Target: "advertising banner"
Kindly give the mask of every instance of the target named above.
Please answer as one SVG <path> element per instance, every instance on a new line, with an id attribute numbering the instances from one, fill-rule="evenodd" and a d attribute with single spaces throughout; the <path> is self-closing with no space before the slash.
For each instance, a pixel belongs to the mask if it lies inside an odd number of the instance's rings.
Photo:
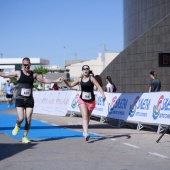
<path id="1" fill-rule="evenodd" d="M 72 91 L 37 91 L 33 93 L 35 104 L 34 108 L 33 113 L 37 113 L 44 114 L 53 115 L 66 116 L 67 111 L 68 109 L 68 105 Z"/>
<path id="2" fill-rule="evenodd" d="M 92 115 L 99 116 L 107 116 L 107 112 L 105 110 L 105 104 L 100 93 L 100 92 L 95 91 L 95 93 L 94 91 L 95 97 L 96 107 L 94 109 L 92 113 Z M 68 110 L 74 112 L 80 112 L 78 105 L 78 100 L 81 93 L 80 91 L 73 91 L 71 95 L 69 103 Z"/>
<path id="3" fill-rule="evenodd" d="M 139 93 L 132 93 L 128 94 L 130 93 L 125 94 L 121 93 L 107 93 L 106 95 L 107 107 L 106 105 L 107 109 L 108 115 L 107 117 L 115 119 L 125 120 L 126 121 L 128 119 L 129 115 L 130 108 L 133 102 L 142 95 L 141 93 L 137 94 Z"/>
<path id="4" fill-rule="evenodd" d="M 102 117 L 106 117 L 121 120 L 135 122 L 142 122 L 148 124 L 161 124 L 170 125 L 170 92 L 140 93 L 106 93 L 105 91 L 106 99 L 104 102 L 101 95 L 99 91 L 95 91 L 95 96 L 96 106 L 93 111 L 91 115 Z M 81 92 L 79 91 L 67 90 L 69 91 L 39 91 L 33 93 L 35 101 L 34 113 L 48 114 L 53 115 L 66 116 L 67 111 L 70 111 L 81 114 L 78 105 L 78 100 Z"/>

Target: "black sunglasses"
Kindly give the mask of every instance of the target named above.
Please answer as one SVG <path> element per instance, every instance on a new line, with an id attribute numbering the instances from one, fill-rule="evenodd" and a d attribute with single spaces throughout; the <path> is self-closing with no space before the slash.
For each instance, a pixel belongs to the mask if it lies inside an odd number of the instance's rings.
<path id="1" fill-rule="evenodd" d="M 22 64 L 26 67 L 27 66 L 30 66 L 30 64 Z"/>
<path id="2" fill-rule="evenodd" d="M 89 70 L 89 68 L 82 68 L 82 70 Z"/>

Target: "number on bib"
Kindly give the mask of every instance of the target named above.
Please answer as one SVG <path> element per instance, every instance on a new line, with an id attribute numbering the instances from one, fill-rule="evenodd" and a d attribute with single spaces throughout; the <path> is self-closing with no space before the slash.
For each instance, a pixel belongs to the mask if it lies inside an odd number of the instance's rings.
<path id="1" fill-rule="evenodd" d="M 27 89 L 23 88 L 21 90 L 21 95 L 23 96 L 27 96 L 27 97 L 31 95 L 31 89 Z"/>
<path id="2" fill-rule="evenodd" d="M 89 100 L 91 99 L 91 93 L 89 92 L 82 92 L 82 99 Z"/>

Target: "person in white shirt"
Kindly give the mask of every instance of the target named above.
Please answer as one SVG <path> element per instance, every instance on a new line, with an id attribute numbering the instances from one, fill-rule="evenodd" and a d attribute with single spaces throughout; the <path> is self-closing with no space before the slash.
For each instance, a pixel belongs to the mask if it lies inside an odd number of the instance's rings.
<path id="1" fill-rule="evenodd" d="M 106 85 L 106 92 L 110 92 L 110 93 L 114 91 L 114 86 L 112 80 L 110 76 L 107 76 L 106 79 L 107 84 Z"/>

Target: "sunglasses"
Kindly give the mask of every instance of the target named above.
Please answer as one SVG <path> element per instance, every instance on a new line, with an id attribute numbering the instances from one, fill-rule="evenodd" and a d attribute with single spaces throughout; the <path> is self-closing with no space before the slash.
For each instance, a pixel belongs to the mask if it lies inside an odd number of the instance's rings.
<path id="1" fill-rule="evenodd" d="M 24 67 L 29 66 L 30 66 L 30 64 L 23 64 L 23 66 L 26 66 Z"/>
<path id="2" fill-rule="evenodd" d="M 87 70 L 88 72 L 89 68 L 82 68 L 82 70 Z"/>

